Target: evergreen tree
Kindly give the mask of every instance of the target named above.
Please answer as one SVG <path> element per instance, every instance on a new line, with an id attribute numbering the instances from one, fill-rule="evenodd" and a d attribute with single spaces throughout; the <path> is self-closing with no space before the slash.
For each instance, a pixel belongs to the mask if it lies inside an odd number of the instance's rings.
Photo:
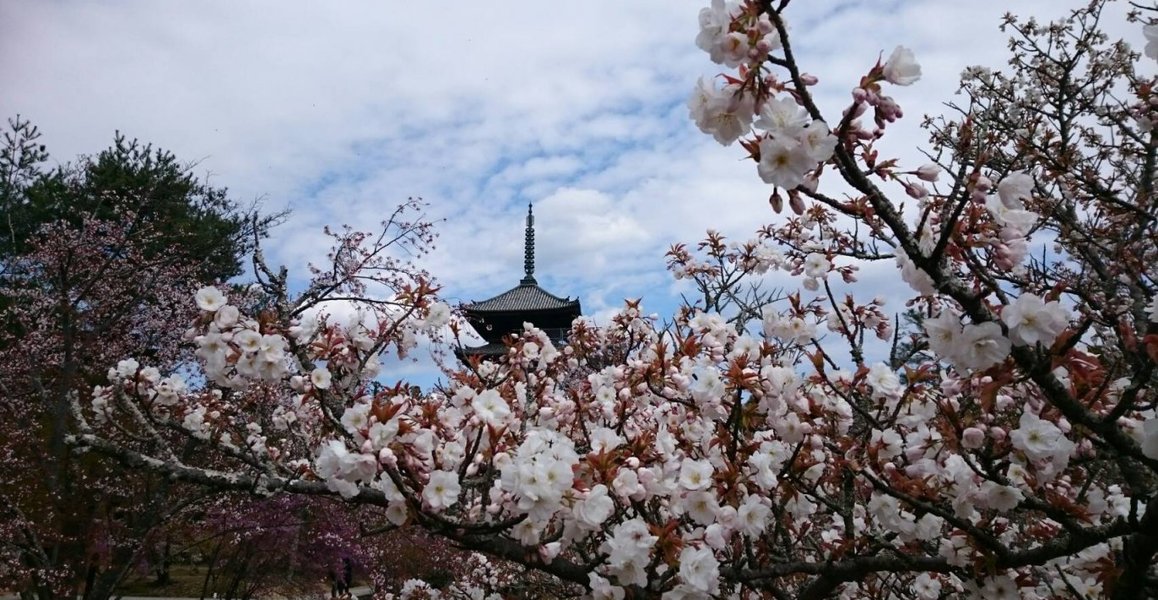
<path id="1" fill-rule="evenodd" d="M 64 221 L 79 229 L 84 218 L 91 216 L 99 220 L 117 220 L 131 212 L 138 226 L 145 226 L 159 234 L 162 240 L 142 249 L 147 259 L 164 254 L 196 264 L 202 281 L 226 280 L 242 273 L 242 258 L 252 250 L 257 239 L 265 235 L 286 214 L 261 215 L 255 205 L 244 208 L 229 197 L 226 188 L 214 186 L 193 174 L 191 166 L 182 163 L 170 152 L 116 133 L 112 145 L 95 156 L 86 156 L 54 168 L 48 168 L 49 152 L 39 140 L 41 132 L 28 121 L 18 116 L 10 121 L 0 152 L 0 212 L 5 215 L 0 238 L 0 260 L 8 261 L 26 252 L 34 235 L 45 225 Z"/>

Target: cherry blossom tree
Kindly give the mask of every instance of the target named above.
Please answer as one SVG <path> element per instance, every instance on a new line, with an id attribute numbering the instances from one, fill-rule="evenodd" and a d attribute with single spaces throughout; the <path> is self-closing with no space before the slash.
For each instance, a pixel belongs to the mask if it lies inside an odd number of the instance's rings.
<path id="1" fill-rule="evenodd" d="M 79 230 L 61 222 L 46 227 L 32 240 L 29 252 L 7 261 L 1 295 L 5 301 L 0 346 L 0 460 L 6 474 L 0 487 L 0 524 L 12 534 L 4 537 L 9 568 L 4 579 L 47 599 L 76 588 L 86 595 L 105 598 L 132 563 L 149 531 L 183 508 L 185 500 L 172 495 L 174 486 L 148 473 L 129 478 L 108 460 L 74 456 L 64 442 L 69 430 L 69 398 L 101 380 L 106 365 L 129 353 L 148 356 L 161 368 L 170 369 L 179 363 L 180 323 L 197 313 L 180 299 L 187 297 L 196 265 L 162 259 L 146 259 L 135 244 L 154 235 L 138 227 L 132 214 L 117 222 L 85 218 Z"/>
<path id="2" fill-rule="evenodd" d="M 525 564 L 586 588 L 593 597 L 948 598 L 1137 598 L 1158 593 L 1158 423 L 1154 395 L 1158 357 L 1158 205 L 1153 194 L 1156 145 L 1153 62 L 1158 55 L 1157 7 L 1130 13 L 1150 41 L 1143 56 L 1102 34 L 1100 0 L 1052 23 L 1006 17 L 1013 58 L 1004 72 L 973 68 L 963 75 L 964 100 L 925 124 L 931 136 L 927 165 L 903 165 L 877 148 L 922 72 L 913 52 L 900 46 L 883 61 L 868 59 L 845 107 L 820 107 L 809 89 L 817 81 L 795 59 L 788 24 L 790 1 L 714 2 L 701 11 L 697 45 L 731 72 L 695 85 L 688 109 L 695 124 L 724 146 L 739 145 L 770 189 L 772 209 L 793 212 L 760 229 L 755 240 L 729 251 L 718 236 L 708 236 L 702 257 L 678 245 L 668 256 L 675 275 L 697 277 L 706 295 L 663 327 L 631 301 L 605 328 L 577 321 L 563 347 L 532 326 L 512 341 L 505 359 L 449 371 L 446 384 L 424 393 L 384 383 L 378 360 L 384 351 L 409 352 L 420 334 L 444 329 L 451 315 L 425 277 L 388 278 L 389 296 L 366 296 L 353 282 L 380 277 L 377 247 L 352 236 L 304 295 L 290 296 L 281 275 L 267 280 L 260 313 L 217 288 L 202 288 L 191 332 L 206 381 L 179 383 L 137 360 L 123 360 L 91 395 L 74 401 L 75 445 L 169 477 L 224 489 L 334 495 L 383 508 L 389 522 L 418 524 L 464 547 Z M 143 452 L 126 443 L 124 432 L 176 431 L 214 447 L 210 466 L 194 464 L 162 446 Z M 892 325 L 901 311 L 920 316 L 921 328 L 903 366 L 869 361 L 869 343 L 899 342 Z M 800 282 L 780 303 L 736 301 L 723 315 L 712 298 L 744 299 L 750 278 L 774 269 Z M 892 264 L 912 291 L 901 298 L 864 297 L 855 274 L 871 260 Z M 319 302 L 338 297 L 365 305 L 368 317 L 347 325 L 314 313 Z"/>
<path id="3" fill-rule="evenodd" d="M 267 498 L 234 493 L 221 495 L 199 506 L 196 517 L 181 522 L 169 532 L 167 547 L 146 567 L 156 567 L 165 554 L 199 557 L 203 576 L 201 597 L 216 597 L 228 600 L 264 597 L 274 593 L 299 597 L 312 596 L 336 577 L 344 577 L 347 566 L 360 577 L 372 565 L 386 560 L 382 545 L 365 543 L 361 524 L 373 507 L 345 507 L 328 498 L 285 495 Z"/>
<path id="4" fill-rule="evenodd" d="M 0 144 L 0 319 L 0 467 L 4 472 L 0 487 L 0 588 L 19 589 L 41 599 L 78 594 L 92 599 L 109 597 L 159 527 L 206 491 L 172 483 L 147 472 L 128 475 L 110 461 L 94 456 L 76 457 L 63 441 L 69 432 L 69 395 L 86 392 L 104 377 L 107 366 L 128 355 L 148 360 L 158 368 L 171 371 L 188 359 L 180 351 L 182 328 L 198 311 L 185 300 L 201 279 L 236 275 L 246 251 L 277 218 L 239 212 L 222 189 L 209 187 L 178 164 L 172 154 L 117 137 L 113 148 L 74 164 L 48 169 L 48 155 L 35 127 L 17 116 Z"/>

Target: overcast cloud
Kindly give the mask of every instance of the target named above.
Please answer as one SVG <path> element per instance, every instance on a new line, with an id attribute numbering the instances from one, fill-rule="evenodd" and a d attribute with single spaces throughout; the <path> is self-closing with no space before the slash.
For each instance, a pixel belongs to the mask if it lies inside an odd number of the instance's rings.
<path id="1" fill-rule="evenodd" d="M 28 117 L 40 127 L 54 159 L 61 161 L 106 148 L 116 130 L 172 151 L 243 202 L 261 198 L 270 211 L 289 208 L 294 213 L 269 244 L 269 259 L 297 270 L 325 255 L 324 224 L 370 226 L 408 196 L 427 199 L 432 217 L 442 219 L 440 244 L 427 263 L 452 302 L 486 298 L 513 286 L 522 275 L 522 224 L 527 202 L 535 202 L 539 282 L 557 294 L 581 297 L 586 314 L 606 315 L 628 297 L 645 297 L 645 307 L 669 314 L 679 291 L 664 271 L 663 253 L 672 242 L 696 242 L 708 227 L 743 240 L 775 216 L 767 209 L 767 190 L 737 147 L 722 148 L 689 121 L 684 101 L 697 77 L 720 72 L 693 43 L 702 1 L 644 0 L 553 3 L 532 1 L 409 3 L 394 2 L 210 1 L 206 2 L 0 0 L 0 115 Z M 898 44 L 913 48 L 925 72 L 919 84 L 892 92 L 908 115 L 882 146 L 915 167 L 920 164 L 920 115 L 940 112 L 965 65 L 1003 65 L 1006 36 L 996 29 L 1004 10 L 1054 19 L 1081 0 L 978 1 L 940 0 L 797 0 L 788 12 L 802 68 L 822 78 L 816 96 L 832 122 L 863 73 Z M 1106 21 L 1111 34 L 1142 47 L 1141 27 L 1126 25 L 1118 5 Z"/>

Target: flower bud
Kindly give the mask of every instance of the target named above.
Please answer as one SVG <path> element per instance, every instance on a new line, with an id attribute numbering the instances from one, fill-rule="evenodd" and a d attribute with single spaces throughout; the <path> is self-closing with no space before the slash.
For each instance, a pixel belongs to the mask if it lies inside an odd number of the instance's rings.
<path id="1" fill-rule="evenodd" d="M 769 202 L 774 212 L 778 214 L 782 212 L 783 208 L 783 199 L 780 193 L 777 187 L 769 198 Z"/>
<path id="2" fill-rule="evenodd" d="M 969 427 L 963 431 L 961 439 L 962 446 L 969 449 L 977 449 L 983 446 L 985 438 L 985 433 L 980 429 L 976 427 Z"/>
<path id="3" fill-rule="evenodd" d="M 794 213 L 798 215 L 802 215 L 805 209 L 803 201 L 799 193 L 791 190 L 789 192 L 789 206 Z"/>
<path id="4" fill-rule="evenodd" d="M 924 186 L 916 183 L 906 183 L 905 186 L 906 193 L 912 198 L 920 200 L 928 196 L 929 192 Z"/>
<path id="5" fill-rule="evenodd" d="M 920 179 L 927 182 L 936 182 L 941 171 L 940 166 L 934 163 L 928 163 L 918 168 L 915 172 L 916 176 Z"/>

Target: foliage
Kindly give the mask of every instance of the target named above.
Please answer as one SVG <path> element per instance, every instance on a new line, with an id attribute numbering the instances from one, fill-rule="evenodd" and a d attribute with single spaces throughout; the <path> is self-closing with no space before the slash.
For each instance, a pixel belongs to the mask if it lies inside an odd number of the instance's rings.
<path id="1" fill-rule="evenodd" d="M 174 154 L 116 133 L 112 146 L 95 155 L 52 169 L 45 168 L 50 158 L 37 127 L 19 117 L 11 119 L 0 150 L 0 210 L 6 218 L 0 237 L 0 258 L 6 262 L 28 252 L 36 235 L 44 225 L 66 223 L 78 230 L 85 217 L 114 222 L 120 221 L 125 213 L 133 213 L 143 226 L 158 234 L 159 238 L 141 249 L 147 258 L 164 255 L 199 265 L 198 281 L 223 281 L 241 274 L 241 260 L 253 250 L 258 239 L 266 234 L 285 214 L 261 216 L 255 208 L 243 209 L 227 195 L 227 189 L 214 187 L 193 174 L 192 167 L 180 164 Z"/>
<path id="2" fill-rule="evenodd" d="M 669 256 L 673 272 L 693 279 L 705 298 L 661 329 L 631 302 L 604 329 L 576 321 L 567 345 L 556 348 L 543 332 L 529 327 L 500 361 L 448 372 L 449 384 L 422 395 L 376 384 L 383 350 L 409 351 L 419 334 L 442 331 L 449 317 L 425 274 L 393 265 L 378 271 L 384 238 L 340 236 L 330 281 L 315 280 L 306 294 L 292 298 L 273 278 L 266 312 L 249 316 L 215 286 L 200 289 L 193 335 L 209 381 L 182 392 L 136 361 L 122 361 L 105 384 L 71 406 L 80 428 L 72 443 L 130 464 L 219 489 L 339 495 L 353 502 L 381 506 L 392 524 L 416 523 L 464 547 L 524 564 L 586 588 L 595 597 L 943 598 L 1138 598 L 1158 594 L 1158 427 L 1154 391 L 1158 386 L 1158 202 L 1155 198 L 1155 78 L 1136 73 L 1139 55 L 1100 33 L 1101 0 L 1050 24 L 1006 18 L 1014 58 L 1005 73 L 971 68 L 963 78 L 967 101 L 929 123 L 932 163 L 911 169 L 881 155 L 877 143 L 904 111 L 885 91 L 918 82 L 921 66 L 903 46 L 868 67 L 837 119 L 826 120 L 793 53 L 784 15 L 790 2 L 714 2 L 700 13 L 699 46 L 735 72 L 697 85 L 688 106 L 696 125 L 726 146 L 737 142 L 772 189 L 772 208 L 795 213 L 761 229 L 748 249 L 728 251 L 711 234 L 697 255 L 678 245 Z M 921 330 L 901 366 L 866 361 L 868 339 L 894 340 L 887 304 L 854 284 L 861 261 L 892 261 L 911 290 L 903 310 L 918 311 Z M 168 452 L 141 452 L 127 444 L 122 430 L 178 429 L 215 446 L 215 469 L 200 468 Z M 749 278 L 721 277 L 721 265 L 739 271 L 778 270 L 801 282 L 779 305 L 747 295 Z M 350 325 L 308 314 L 338 295 L 367 308 L 366 318 Z M 361 272 L 389 289 L 383 297 L 350 293 Z M 1147 58 L 1158 58 L 1158 25 L 1145 25 Z M 837 199 L 825 185 L 836 180 L 852 192 Z M 832 284 L 838 276 L 852 287 L 840 296 Z M 722 316 L 713 298 L 735 301 Z"/>

